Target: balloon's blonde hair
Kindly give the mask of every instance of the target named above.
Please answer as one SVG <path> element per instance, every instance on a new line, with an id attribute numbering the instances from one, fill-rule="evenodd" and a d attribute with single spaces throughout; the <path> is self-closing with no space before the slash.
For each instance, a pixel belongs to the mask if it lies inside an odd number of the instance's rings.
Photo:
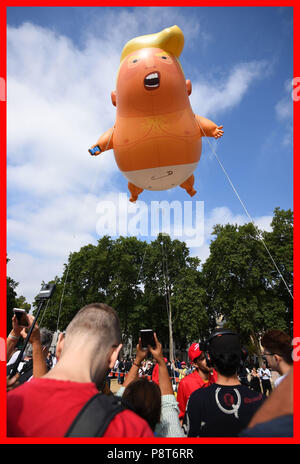
<path id="1" fill-rule="evenodd" d="M 184 43 L 184 37 L 183 33 L 180 28 L 176 25 L 165 29 L 157 33 L 140 36 L 132 39 L 126 43 L 122 51 L 120 62 L 122 62 L 128 55 L 137 50 L 144 48 L 159 48 L 174 55 L 178 59 L 183 49 Z"/>

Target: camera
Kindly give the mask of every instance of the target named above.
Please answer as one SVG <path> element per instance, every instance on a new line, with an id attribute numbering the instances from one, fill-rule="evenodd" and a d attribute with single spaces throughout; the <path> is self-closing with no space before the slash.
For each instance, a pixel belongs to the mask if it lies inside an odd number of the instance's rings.
<path id="1" fill-rule="evenodd" d="M 43 284 L 39 293 L 37 296 L 37 299 L 47 299 L 51 298 L 51 296 L 55 288 L 55 284 L 53 283 L 49 283 L 47 284 Z"/>

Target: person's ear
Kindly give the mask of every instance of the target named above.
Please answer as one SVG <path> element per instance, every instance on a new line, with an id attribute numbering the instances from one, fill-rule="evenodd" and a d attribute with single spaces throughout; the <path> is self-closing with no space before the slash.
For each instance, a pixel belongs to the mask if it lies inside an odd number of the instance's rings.
<path id="1" fill-rule="evenodd" d="M 57 340 L 55 355 L 57 359 L 58 361 L 60 357 L 63 350 L 65 337 L 64 333 L 60 333 L 58 337 L 58 342 Z"/>
<path id="2" fill-rule="evenodd" d="M 111 94 L 111 99 L 113 106 L 116 106 L 116 91 L 112 91 Z"/>
<path id="3" fill-rule="evenodd" d="M 186 80 L 186 84 L 187 90 L 188 95 L 191 95 L 192 91 L 192 85 L 190 80 Z"/>
<path id="4" fill-rule="evenodd" d="M 114 366 L 117 359 L 119 355 L 119 353 L 123 345 L 121 344 L 117 345 L 119 346 L 113 348 L 113 350 L 110 355 L 109 362 L 109 367 L 111 370 Z"/>
<path id="5" fill-rule="evenodd" d="M 278 366 L 282 358 L 278 355 L 276 354 L 274 354 L 274 358 L 277 364 Z"/>

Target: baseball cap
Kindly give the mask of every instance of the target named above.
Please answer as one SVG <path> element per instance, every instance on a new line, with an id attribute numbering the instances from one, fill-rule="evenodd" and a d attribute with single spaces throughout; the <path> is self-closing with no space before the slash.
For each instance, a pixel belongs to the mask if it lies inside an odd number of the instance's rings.
<path id="1" fill-rule="evenodd" d="M 226 333 L 220 333 L 215 335 L 211 340 L 209 344 L 209 351 L 216 353 L 234 353 L 241 354 L 241 349 L 242 349 L 239 335 L 234 333 L 230 334 Z"/>
<path id="2" fill-rule="evenodd" d="M 191 362 L 192 362 L 198 357 L 202 354 L 202 352 L 199 347 L 199 343 L 193 343 L 190 347 L 188 351 L 188 356 Z"/>

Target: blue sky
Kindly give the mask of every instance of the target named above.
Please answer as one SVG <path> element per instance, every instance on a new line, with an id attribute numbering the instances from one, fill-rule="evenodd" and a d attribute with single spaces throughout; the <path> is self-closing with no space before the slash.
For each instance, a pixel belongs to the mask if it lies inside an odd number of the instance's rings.
<path id="1" fill-rule="evenodd" d="M 209 144 L 204 140 L 201 160 L 194 174 L 197 194 L 192 201 L 203 201 L 205 233 L 204 242 L 197 248 L 191 249 L 191 253 L 205 260 L 209 253 L 210 232 L 213 224 L 232 222 L 240 224 L 249 220 L 212 152 L 211 147 L 215 150 L 251 216 L 259 227 L 268 229 L 274 208 L 293 209 L 292 85 L 293 75 L 293 8 L 258 7 L 140 8 L 16 8 L 7 9 L 8 36 L 8 210 L 8 274 L 20 283 L 18 292 L 25 295 L 30 302 L 39 289 L 41 281 L 60 275 L 69 253 L 88 243 L 97 243 L 97 205 L 102 201 L 116 201 L 120 193 L 127 193 L 127 181 L 118 170 L 112 152 L 105 152 L 102 157 L 90 158 L 87 150 L 103 132 L 114 124 L 115 108 L 111 105 L 110 92 L 114 89 L 120 54 L 125 43 L 135 36 L 153 33 L 176 24 L 183 30 L 185 45 L 180 59 L 186 78 L 192 81 L 191 104 L 194 112 L 224 125 L 224 137 Z M 168 191 L 154 192 L 144 191 L 139 199 L 150 207 L 151 201 L 190 201 L 187 193 L 179 187 Z M 149 240 L 155 237 L 140 237 Z"/>

